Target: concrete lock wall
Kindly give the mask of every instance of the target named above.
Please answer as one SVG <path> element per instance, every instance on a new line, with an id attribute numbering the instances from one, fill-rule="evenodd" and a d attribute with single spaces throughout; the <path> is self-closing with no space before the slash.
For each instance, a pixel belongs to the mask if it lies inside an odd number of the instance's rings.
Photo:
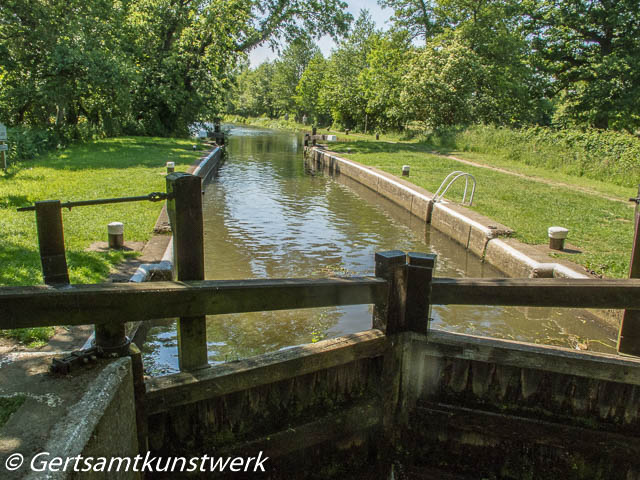
<path id="1" fill-rule="evenodd" d="M 372 167 L 368 167 L 351 160 L 344 159 L 333 153 L 318 146 L 308 148 L 305 152 L 313 168 L 322 169 L 333 175 L 343 175 L 351 178 L 400 206 L 444 233 L 481 258 L 505 273 L 514 277 L 536 277 L 589 278 L 582 271 L 581 267 L 567 262 L 559 263 L 554 259 L 514 239 L 508 238 L 513 232 L 510 228 L 482 215 L 460 206 L 442 200 L 437 202 L 433 201 L 434 194 L 414 185 L 407 181 Z"/>
<path id="2" fill-rule="evenodd" d="M 93 460 L 103 456 L 108 460 L 114 457 L 134 458 L 139 452 L 137 436 L 135 405 L 133 387 L 132 362 L 129 357 L 106 361 L 100 361 L 103 365 L 98 372 L 86 386 L 78 401 L 67 409 L 66 415 L 59 420 L 51 431 L 46 442 L 41 451 L 49 453 L 48 460 L 55 457 L 70 458 L 80 455 L 84 458 L 93 457 Z M 105 472 L 48 471 L 45 477 L 49 479 L 83 478 L 81 479 L 105 478 Z M 109 478 L 122 479 L 137 479 L 141 477 L 135 472 L 127 472 L 122 469 L 118 472 L 113 471 L 108 474 Z M 59 381 L 84 383 L 86 377 L 79 378 L 69 377 Z M 32 472 L 24 478 L 35 480 L 42 478 L 42 472 Z"/>
<path id="3" fill-rule="evenodd" d="M 372 167 L 365 166 L 357 162 L 339 157 L 336 153 L 326 150 L 321 146 L 305 148 L 305 157 L 312 168 L 326 171 L 331 175 L 350 178 L 396 204 L 417 218 L 428 223 L 434 228 L 440 231 L 489 264 L 511 277 L 519 278 L 592 278 L 584 272 L 584 268 L 568 261 L 555 259 L 531 246 L 509 237 L 514 233 L 510 228 L 464 207 L 442 200 L 437 202 L 433 201 L 434 194 L 407 181 Z M 611 328 L 618 328 L 621 318 L 621 312 L 614 310 L 589 310 L 601 323 Z"/>

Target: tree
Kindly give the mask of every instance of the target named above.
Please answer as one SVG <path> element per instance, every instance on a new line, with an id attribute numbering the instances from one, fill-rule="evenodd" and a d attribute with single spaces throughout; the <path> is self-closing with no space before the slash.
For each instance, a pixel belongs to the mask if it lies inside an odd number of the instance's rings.
<path id="1" fill-rule="evenodd" d="M 424 48 L 417 51 L 412 55 L 404 81 L 404 87 L 401 98 L 406 111 L 410 113 L 414 119 L 420 121 L 433 128 L 447 126 L 471 124 L 478 120 L 477 107 L 475 102 L 479 86 L 482 82 L 486 72 L 477 54 L 461 42 L 454 38 L 445 42 L 435 41 L 428 42 Z"/>
<path id="2" fill-rule="evenodd" d="M 231 113 L 238 114 L 246 117 L 266 115 L 270 117 L 275 117 L 274 102 L 271 81 L 274 70 L 274 64 L 271 62 L 265 62 L 254 69 L 246 68 L 237 75 L 236 79 L 236 83 L 231 90 L 230 99 L 231 104 L 226 109 Z"/>
<path id="3" fill-rule="evenodd" d="M 320 103 L 330 111 L 335 124 L 347 128 L 364 127 L 367 119 L 366 108 L 367 101 L 359 84 L 358 78 L 361 71 L 367 68 L 367 57 L 372 47 L 374 38 L 378 35 L 375 29 L 375 25 L 368 11 L 363 10 L 356 21 L 353 30 L 347 38 L 340 43 L 327 62 L 327 67 L 322 88 L 319 95 Z"/>
<path id="4" fill-rule="evenodd" d="M 422 39 L 426 41 L 441 31 L 441 27 L 437 24 L 437 20 L 434 11 L 434 3 L 430 0 L 378 0 L 378 4 L 384 8 L 390 8 L 394 10 L 394 14 L 392 18 L 396 26 L 407 31 L 412 39 Z"/>
<path id="5" fill-rule="evenodd" d="M 328 110 L 321 104 L 320 97 L 320 93 L 324 80 L 325 71 L 327 67 L 327 62 L 321 53 L 317 53 L 309 62 L 296 87 L 296 94 L 295 99 L 298 111 L 310 118 L 313 123 L 318 124 L 327 124 L 330 120 L 330 116 Z"/>
<path id="6" fill-rule="evenodd" d="M 359 84 L 365 98 L 368 123 L 371 128 L 387 129 L 389 128 L 398 130 L 403 127 L 407 119 L 407 112 L 400 101 L 400 97 L 403 86 L 402 78 L 406 71 L 409 58 L 411 52 L 410 37 L 406 31 L 393 31 L 373 39 L 372 45 L 367 57 L 367 68 L 360 72 Z"/>
<path id="7" fill-rule="evenodd" d="M 347 5 L 339 0 L 262 0 L 97 0 L 89 2 L 78 0 L 6 0 L 0 6 L 0 81 L 0 105 L 8 114 L 9 123 L 27 123 L 47 127 L 53 125 L 63 128 L 89 122 L 108 135 L 121 131 L 151 135 L 184 135 L 194 122 L 210 119 L 222 110 L 235 66 L 257 44 L 294 38 L 306 30 L 316 37 L 324 34 L 339 35 L 347 31 L 351 16 L 343 11 Z"/>
<path id="8" fill-rule="evenodd" d="M 136 78 L 132 70 L 130 58 L 123 50 L 128 41 L 127 33 L 120 28 L 128 13 L 124 3 L 108 0 L 85 1 L 77 0 L 8 0 L 0 5 L 0 105 L 8 123 L 15 124 L 46 125 L 54 124 L 57 128 L 76 127 L 81 115 L 91 124 L 106 130 L 113 130 L 112 118 L 128 111 L 131 99 L 129 86 Z"/>
<path id="9" fill-rule="evenodd" d="M 561 123 L 574 123 L 603 128 L 625 129 L 632 131 L 640 126 L 640 106 L 637 101 L 640 96 L 640 26 L 637 0 L 541 0 L 535 4 L 529 24 L 533 37 L 533 44 L 547 73 L 553 76 L 552 91 L 556 96 L 560 107 L 556 119 Z"/>
<path id="10" fill-rule="evenodd" d="M 276 115 L 280 115 L 290 113 L 301 117 L 296 100 L 296 89 L 307 66 L 313 57 L 320 54 L 320 51 L 316 44 L 307 36 L 303 36 L 291 42 L 283 52 L 280 58 L 274 62 L 274 70 L 271 82 L 274 103 L 273 105 Z"/>

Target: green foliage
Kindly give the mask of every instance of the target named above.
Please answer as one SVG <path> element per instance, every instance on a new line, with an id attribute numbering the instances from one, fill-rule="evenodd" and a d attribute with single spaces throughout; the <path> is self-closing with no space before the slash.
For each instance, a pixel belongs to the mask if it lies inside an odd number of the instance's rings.
<path id="1" fill-rule="evenodd" d="M 302 112 L 298 111 L 298 105 L 296 101 L 297 87 L 308 65 L 313 58 L 321 54 L 318 47 L 312 40 L 307 37 L 302 37 L 289 44 L 279 59 L 274 62 L 271 83 L 273 106 L 276 115 L 293 114 L 298 118 L 302 116 Z"/>
<path id="2" fill-rule="evenodd" d="M 0 397 L 0 427 L 2 427 L 8 420 L 11 415 L 20 408 L 20 406 L 25 402 L 26 397 L 22 395 L 11 397 Z"/>
<path id="3" fill-rule="evenodd" d="M 638 20 L 638 0 L 562 0 L 545 0 L 538 3 L 532 12 L 529 28 L 533 38 L 533 44 L 544 70 L 553 76 L 555 80 L 551 86 L 560 104 L 556 117 L 557 122 L 564 125 L 579 124 L 604 129 L 608 128 L 625 129 L 631 132 L 640 126 L 640 107 L 636 99 L 640 96 L 640 24 Z"/>
<path id="4" fill-rule="evenodd" d="M 531 127 L 514 129 L 477 125 L 466 129 L 456 128 L 434 130 L 426 139 L 428 143 L 448 149 L 481 153 L 503 158 L 513 162 L 562 172 L 572 176 L 583 177 L 603 181 L 622 186 L 636 187 L 640 178 L 640 139 L 632 135 L 626 133 L 593 129 L 564 129 L 560 130 L 546 127 Z"/>
<path id="5" fill-rule="evenodd" d="M 408 118 L 407 111 L 400 100 L 401 93 L 403 86 L 403 75 L 407 66 L 410 49 L 410 39 L 406 31 L 393 31 L 386 34 L 374 37 L 371 49 L 367 57 L 368 67 L 360 72 L 359 83 L 361 89 L 366 100 L 366 110 L 369 120 L 369 130 L 401 129 Z"/>
<path id="6" fill-rule="evenodd" d="M 486 74 L 480 59 L 472 50 L 456 40 L 443 42 L 438 40 L 428 44 L 425 48 L 417 51 L 412 55 L 404 81 L 404 88 L 402 92 L 402 103 L 413 119 L 420 121 L 431 127 L 449 126 L 458 124 L 471 123 L 477 120 L 476 99 L 479 86 Z"/>
<path id="7" fill-rule="evenodd" d="M 295 99 L 298 109 L 302 114 L 307 116 L 314 124 L 326 124 L 330 123 L 330 117 L 327 111 L 320 102 L 320 94 L 322 87 L 327 63 L 322 54 L 317 53 L 309 62 L 301 77 L 296 89 L 296 95 Z"/>
<path id="8" fill-rule="evenodd" d="M 33 327 L 35 328 L 30 328 L 7 330 L 4 331 L 0 330 L 0 336 L 14 339 L 21 343 L 26 345 L 31 348 L 41 347 L 45 345 L 52 336 L 54 335 L 55 331 L 54 327 Z"/>
<path id="9" fill-rule="evenodd" d="M 134 0 L 123 2 L 116 0 L 8 0 L 0 5 L 0 109 L 4 122 L 12 126 L 28 126 L 61 131 L 64 137 L 81 138 L 86 134 L 84 124 L 92 132 L 112 136 L 127 132 L 146 135 L 186 135 L 192 123 L 212 119 L 223 110 L 225 94 L 236 66 L 252 48 L 262 43 L 297 38 L 305 31 L 317 36 L 328 34 L 335 36 L 346 32 L 351 16 L 343 11 L 347 5 L 339 0 L 283 1 L 275 0 Z"/>
<path id="10" fill-rule="evenodd" d="M 246 68 L 237 75 L 234 86 L 230 94 L 227 109 L 228 113 L 251 117 L 265 115 L 271 117 L 275 116 L 273 93 L 271 87 L 271 83 L 274 68 L 273 63 L 265 62 L 253 70 Z"/>
<path id="11" fill-rule="evenodd" d="M 378 0 L 378 4 L 384 8 L 390 8 L 394 10 L 394 14 L 392 18 L 396 26 L 407 31 L 412 39 L 419 38 L 427 40 L 434 36 L 436 33 L 440 33 L 440 27 L 437 23 L 434 10 L 436 3 L 428 0 Z"/>
<path id="12" fill-rule="evenodd" d="M 325 74 L 319 97 L 320 104 L 331 113 L 335 125 L 353 129 L 356 128 L 363 129 L 367 119 L 367 100 L 359 82 L 360 73 L 368 66 L 368 56 L 379 34 L 375 30 L 375 25 L 368 11 L 363 10 L 354 25 L 353 29 L 347 39 L 341 42 L 328 60 Z"/>

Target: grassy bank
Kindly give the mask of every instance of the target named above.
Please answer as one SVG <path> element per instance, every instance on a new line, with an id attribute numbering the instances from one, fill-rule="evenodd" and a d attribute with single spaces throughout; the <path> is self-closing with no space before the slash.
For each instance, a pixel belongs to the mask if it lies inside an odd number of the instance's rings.
<path id="1" fill-rule="evenodd" d="M 156 191 L 165 191 L 166 161 L 175 161 L 177 171 L 184 170 L 203 153 L 192 151 L 192 140 L 126 137 L 90 142 L 73 146 L 65 150 L 40 156 L 33 160 L 13 165 L 7 174 L 0 174 L 0 285 L 29 285 L 42 283 L 42 279 L 34 212 L 18 213 L 16 209 L 42 200 L 57 199 L 64 201 L 141 195 Z M 112 265 L 122 261 L 124 257 L 122 252 L 99 253 L 85 251 L 92 242 L 106 241 L 106 225 L 113 221 L 122 221 L 125 225 L 125 239 L 129 241 L 146 241 L 150 236 L 163 203 L 136 202 L 132 203 L 84 207 L 63 211 L 64 233 L 71 283 L 98 283 L 106 278 Z M 12 332 L 23 340 L 40 336 L 41 330 L 30 332 Z"/>
<path id="2" fill-rule="evenodd" d="M 591 194 L 568 186 L 551 185 L 481 167 L 465 165 L 446 157 L 431 154 L 432 146 L 418 143 L 391 143 L 359 140 L 332 144 L 331 148 L 339 152 L 345 157 L 399 176 L 403 165 L 411 165 L 410 181 L 434 193 L 446 175 L 455 170 L 464 170 L 475 176 L 478 185 L 472 209 L 512 228 L 516 231 L 515 237 L 528 244 L 548 244 L 547 228 L 554 225 L 564 226 L 570 230 L 568 242 L 577 247 L 583 253 L 570 255 L 560 253 L 556 255 L 568 259 L 584 266 L 588 269 L 609 277 L 627 277 L 633 233 L 633 207 L 629 202 L 609 200 L 595 192 Z M 459 183 L 447 193 L 447 198 L 456 201 L 461 201 L 464 182 Z M 620 198 L 625 201 L 635 190 L 615 187 L 625 195 Z"/>
<path id="3" fill-rule="evenodd" d="M 343 132 L 336 132 L 342 141 L 330 145 L 331 149 L 341 152 L 343 156 L 400 176 L 402 165 L 410 165 L 412 182 L 434 193 L 445 177 L 454 170 L 463 170 L 474 175 L 479 183 L 472 209 L 514 229 L 516 238 L 528 244 L 548 244 L 547 228 L 556 224 L 570 229 L 568 242 L 581 250 L 579 254 L 557 254 L 604 276 L 618 278 L 627 277 L 633 234 L 633 205 L 626 200 L 637 195 L 637 184 L 640 180 L 640 140 L 627 134 L 608 132 L 555 131 L 541 128 L 514 130 L 482 126 L 454 129 L 426 134 L 410 133 L 384 134 L 376 141 L 374 135 L 352 132 L 346 137 Z M 275 119 L 244 119 L 243 123 L 266 127 L 309 131 L 311 127 Z M 447 198 L 460 201 L 465 182 L 458 182 L 447 194 Z M 483 166 L 472 166 L 435 153 L 451 154 Z M 495 167 L 510 173 L 494 171 Z M 328 133 L 324 128 L 318 133 Z"/>
<path id="4" fill-rule="evenodd" d="M 452 150 L 469 154 L 479 154 L 483 157 L 490 156 L 494 164 L 507 165 L 518 165 L 535 169 L 557 172 L 573 177 L 580 177 L 625 187 L 636 187 L 640 179 L 640 138 L 624 132 L 606 131 L 594 129 L 581 130 L 575 129 L 555 129 L 544 127 L 532 127 L 517 129 L 478 125 L 462 129 L 458 128 L 445 129 L 429 133 L 421 136 L 422 142 L 445 150 Z"/>

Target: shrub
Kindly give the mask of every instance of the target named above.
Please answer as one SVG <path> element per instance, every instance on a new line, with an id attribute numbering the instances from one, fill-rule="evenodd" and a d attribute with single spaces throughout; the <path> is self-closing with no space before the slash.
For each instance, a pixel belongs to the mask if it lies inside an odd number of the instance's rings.
<path id="1" fill-rule="evenodd" d="M 452 149 L 494 155 L 516 162 L 561 171 L 566 174 L 600 180 L 622 186 L 635 187 L 640 180 L 640 139 L 627 133 L 592 129 L 558 129 L 537 126 L 514 129 L 484 125 L 477 125 L 466 128 L 448 128 L 435 130 L 426 137 L 426 142 L 443 149 Z"/>

